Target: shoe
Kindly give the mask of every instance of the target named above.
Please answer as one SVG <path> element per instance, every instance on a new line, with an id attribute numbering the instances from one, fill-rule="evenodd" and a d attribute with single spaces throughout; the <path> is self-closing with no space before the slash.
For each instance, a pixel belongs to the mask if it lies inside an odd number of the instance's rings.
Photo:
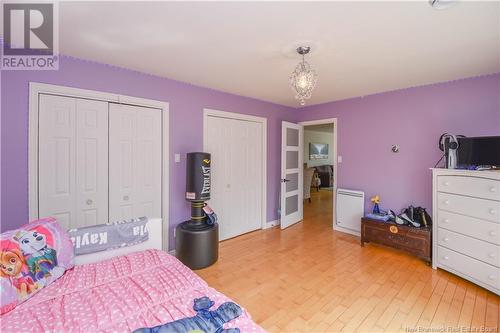
<path id="1" fill-rule="evenodd" d="M 405 213 L 401 214 L 400 213 L 399 218 L 400 218 L 406 222 L 406 224 L 408 224 L 414 227 L 418 228 L 422 225 L 420 223 L 416 222 L 409 218 L 409 216 Z"/>

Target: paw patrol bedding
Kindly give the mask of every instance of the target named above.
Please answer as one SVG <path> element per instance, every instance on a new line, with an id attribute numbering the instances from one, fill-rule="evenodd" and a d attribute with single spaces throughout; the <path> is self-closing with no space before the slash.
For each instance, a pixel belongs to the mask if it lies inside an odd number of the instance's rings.
<path id="1" fill-rule="evenodd" d="M 8 312 L 24 301 L 33 296 L 43 288 L 49 285 L 62 275 L 65 271 L 73 266 L 73 246 L 68 235 L 52 217 L 35 221 L 18 229 L 2 233 L 0 237 L 0 314 Z"/>
<path id="2" fill-rule="evenodd" d="M 1 333 L 16 332 L 130 332 L 143 327 L 152 327 L 184 318 L 195 316 L 196 312 L 193 308 L 193 300 L 209 296 L 216 308 L 230 299 L 211 288 L 199 277 L 175 258 L 162 251 L 148 250 L 114 258 L 93 264 L 77 266 L 67 272 L 59 279 L 39 292 L 35 296 L 1 317 L 0 329 Z M 224 325 L 225 329 L 238 328 L 243 332 L 265 332 L 252 321 L 249 314 L 242 308 L 242 314 Z"/>

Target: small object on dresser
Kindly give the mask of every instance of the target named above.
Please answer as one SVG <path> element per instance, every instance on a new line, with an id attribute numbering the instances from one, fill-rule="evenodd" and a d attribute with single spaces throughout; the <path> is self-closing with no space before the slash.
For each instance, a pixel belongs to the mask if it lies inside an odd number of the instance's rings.
<path id="1" fill-rule="evenodd" d="M 380 196 L 378 195 L 376 195 L 371 198 L 371 202 L 374 204 L 372 212 L 374 214 L 380 214 L 380 210 L 379 206 L 380 202 Z"/>
<path id="2" fill-rule="evenodd" d="M 361 219 L 361 246 L 368 242 L 374 243 L 391 247 L 415 255 L 430 264 L 432 259 L 431 252 L 431 229 L 426 227 L 416 228 L 404 225 L 399 225 L 393 222 L 381 223 L 379 221 L 365 217 Z"/>

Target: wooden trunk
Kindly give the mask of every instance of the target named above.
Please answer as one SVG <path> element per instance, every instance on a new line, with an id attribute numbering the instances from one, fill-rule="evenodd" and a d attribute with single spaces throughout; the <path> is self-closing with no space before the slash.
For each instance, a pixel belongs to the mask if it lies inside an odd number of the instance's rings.
<path id="1" fill-rule="evenodd" d="M 364 246 L 364 243 L 371 242 L 387 246 L 407 252 L 416 256 L 424 260 L 429 263 L 432 261 L 431 248 L 432 241 L 431 238 L 431 228 L 418 228 L 400 225 L 390 222 L 384 222 L 366 218 L 361 218 L 361 246 Z"/>

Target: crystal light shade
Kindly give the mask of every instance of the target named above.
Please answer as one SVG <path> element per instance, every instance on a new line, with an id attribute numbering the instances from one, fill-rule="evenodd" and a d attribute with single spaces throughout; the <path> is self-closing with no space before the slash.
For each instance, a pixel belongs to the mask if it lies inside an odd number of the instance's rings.
<path id="1" fill-rule="evenodd" d="M 304 61 L 304 55 L 309 52 L 309 47 L 299 47 L 297 50 L 298 53 L 302 55 L 303 59 L 296 67 L 292 73 L 290 77 L 290 85 L 292 89 L 295 93 L 295 98 L 300 101 L 300 105 L 305 105 L 307 99 L 310 99 L 312 95 L 312 91 L 314 90 L 317 80 L 317 76 L 316 72 L 312 69 L 308 62 Z"/>

